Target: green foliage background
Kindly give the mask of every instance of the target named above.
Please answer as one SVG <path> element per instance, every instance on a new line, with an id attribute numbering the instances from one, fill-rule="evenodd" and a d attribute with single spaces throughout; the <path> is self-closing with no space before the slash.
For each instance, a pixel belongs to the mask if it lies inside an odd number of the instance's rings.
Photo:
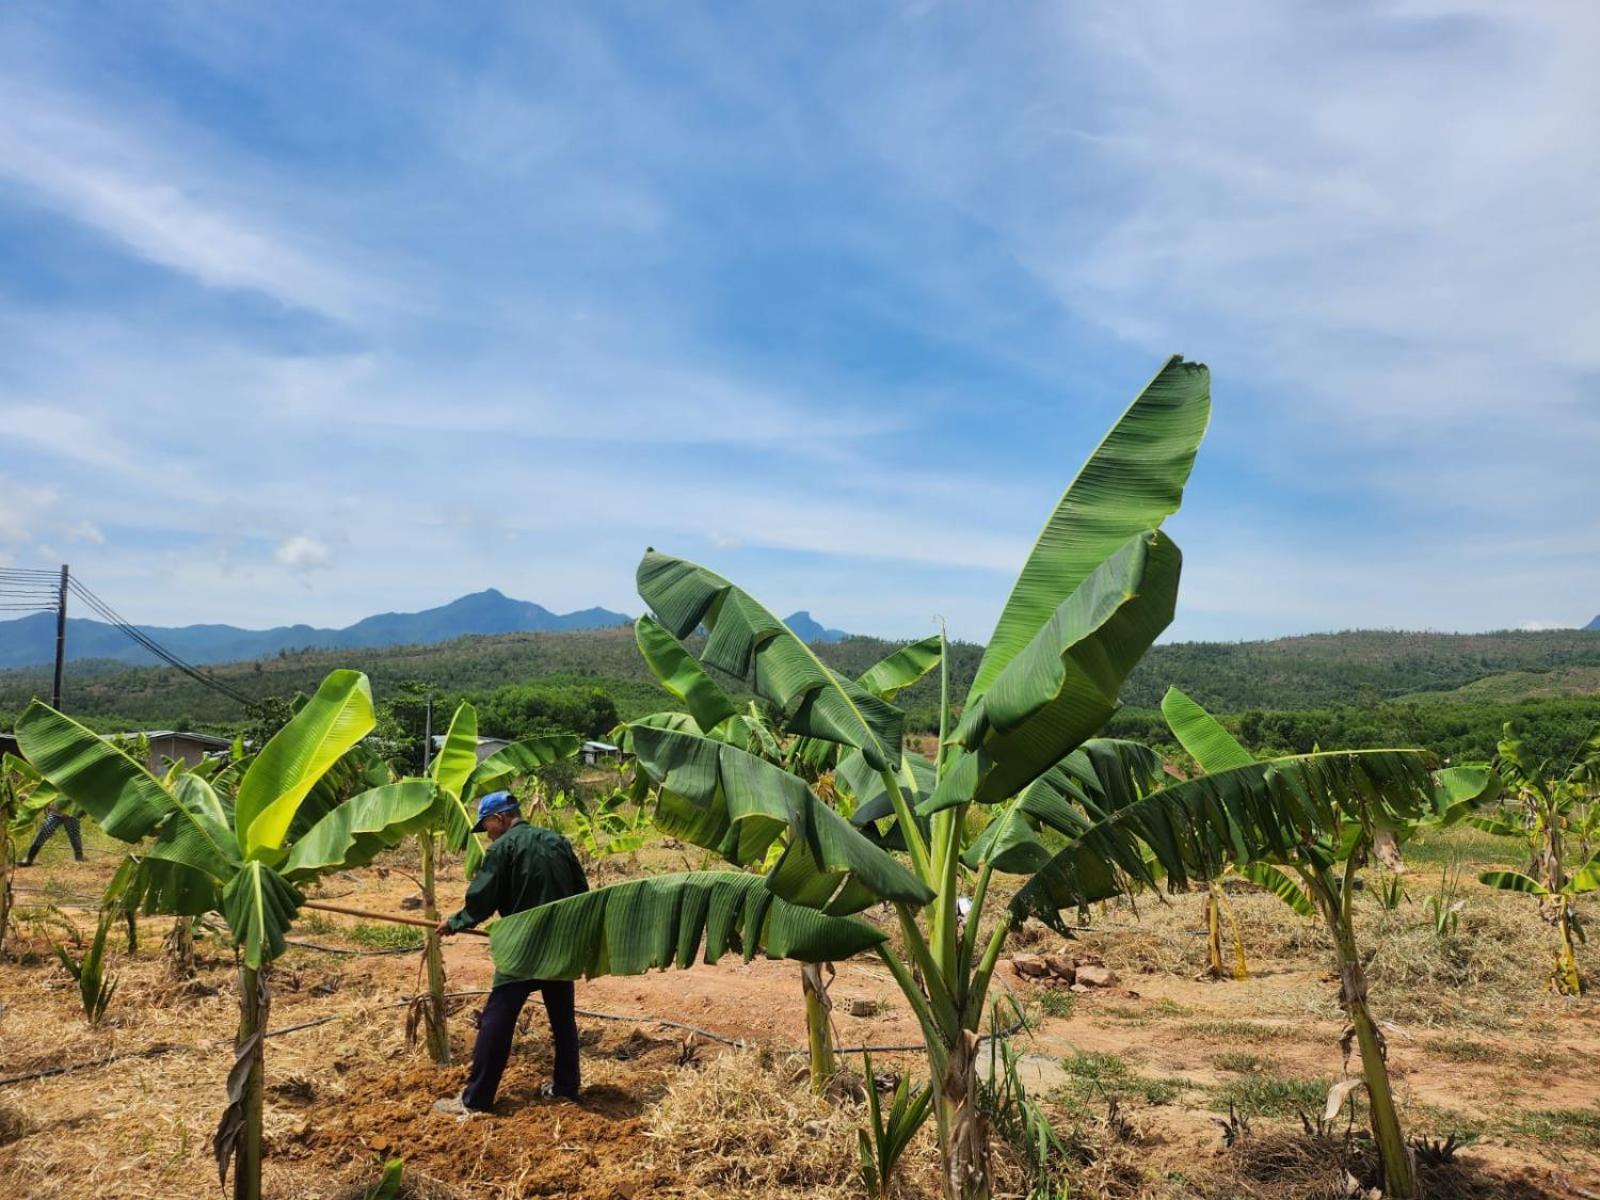
<path id="1" fill-rule="evenodd" d="M 1505 720 L 1517 719 L 1537 755 L 1570 743 L 1600 716 L 1600 633 L 1568 630 L 1464 635 L 1360 631 L 1241 643 L 1174 643 L 1156 646 L 1132 674 L 1110 732 L 1162 745 L 1170 737 L 1155 708 L 1169 683 L 1213 710 L 1250 749 L 1302 753 L 1317 745 L 1351 748 L 1419 744 L 1457 759 L 1489 757 Z M 366 671 L 383 706 L 381 731 L 419 752 L 426 692 L 432 690 L 438 720 L 464 698 L 477 705 L 484 734 L 516 738 L 556 729 L 600 737 L 617 722 L 675 705 L 650 677 L 628 628 L 608 630 L 470 637 L 431 646 L 306 652 L 212 668 L 230 687 L 285 711 L 296 692 L 309 692 L 328 671 L 343 665 Z M 282 722 L 281 715 L 253 719 L 240 706 L 175 671 L 94 661 L 69 665 L 66 710 L 100 729 L 176 727 L 229 733 Z M 853 637 L 816 647 L 821 659 L 852 678 L 889 652 L 894 643 L 875 638 Z M 0 671 L 0 724 L 49 689 L 46 670 Z M 937 679 L 930 677 L 901 696 L 911 731 L 930 732 L 936 725 Z M 962 695 L 976 670 L 980 647 L 957 642 L 952 645 L 952 692 Z M 745 695 L 734 680 L 719 679 L 732 694 Z"/>

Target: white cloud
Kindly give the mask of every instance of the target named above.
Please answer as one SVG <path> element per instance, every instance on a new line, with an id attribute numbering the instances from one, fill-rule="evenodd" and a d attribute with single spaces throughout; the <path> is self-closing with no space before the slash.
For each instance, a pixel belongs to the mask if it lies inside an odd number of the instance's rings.
<path id="1" fill-rule="evenodd" d="M 102 530 L 92 522 L 87 520 L 81 520 L 64 531 L 68 541 L 86 543 L 94 545 L 103 545 L 106 539 Z"/>
<path id="2" fill-rule="evenodd" d="M 336 316 L 349 316 L 367 290 L 329 261 L 325 252 L 309 253 L 267 222 L 249 214 L 226 177 L 205 171 L 197 154 L 177 155 L 100 114 L 84 112 L 73 102 L 46 89 L 14 82 L 0 86 L 0 107 L 8 116 L 0 125 L 0 176 L 25 189 L 39 202 L 101 232 L 141 258 L 182 273 L 209 287 L 253 289 L 288 304 Z"/>
<path id="3" fill-rule="evenodd" d="M 277 562 L 300 574 L 330 568 L 332 564 L 332 553 L 324 543 L 308 535 L 295 535 L 284 540 L 276 549 L 274 557 Z"/>
<path id="4" fill-rule="evenodd" d="M 60 492 L 53 486 L 24 483 L 0 474 L 0 542 L 19 543 L 29 542 L 43 533 L 48 514 L 57 506 Z"/>

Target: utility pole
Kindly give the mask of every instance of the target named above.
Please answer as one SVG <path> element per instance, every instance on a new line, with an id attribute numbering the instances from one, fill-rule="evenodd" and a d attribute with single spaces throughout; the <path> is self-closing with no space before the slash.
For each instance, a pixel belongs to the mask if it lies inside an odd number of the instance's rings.
<path id="1" fill-rule="evenodd" d="M 433 701 L 431 690 L 427 693 L 425 712 L 425 730 L 423 742 L 422 761 L 422 775 L 427 777 L 431 754 L 431 722 Z"/>
<path id="2" fill-rule="evenodd" d="M 63 564 L 61 568 L 58 600 L 54 666 L 51 707 L 60 712 L 62 704 L 62 695 L 65 649 L 69 568 L 67 564 Z"/>

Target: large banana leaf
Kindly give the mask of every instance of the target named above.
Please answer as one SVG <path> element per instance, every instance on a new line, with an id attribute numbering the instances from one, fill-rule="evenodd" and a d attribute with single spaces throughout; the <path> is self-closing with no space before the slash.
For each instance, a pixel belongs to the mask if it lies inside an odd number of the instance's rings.
<path id="1" fill-rule="evenodd" d="M 940 635 L 933 636 L 901 647 L 873 665 L 856 680 L 863 689 L 886 701 L 893 702 L 899 692 L 917 682 L 941 662 L 944 641 Z M 860 760 L 861 752 L 838 744 L 813 738 L 799 738 L 792 750 L 792 762 L 801 764 L 813 779 L 852 756 Z"/>
<path id="2" fill-rule="evenodd" d="M 237 843 L 220 800 L 208 782 L 199 777 L 185 775 L 175 781 L 173 792 L 174 811 L 145 852 L 146 859 L 164 861 L 199 872 L 220 883 L 231 877 L 240 865 Z"/>
<path id="3" fill-rule="evenodd" d="M 1169 688 L 1161 703 L 1163 715 L 1181 745 L 1207 773 L 1248 765 L 1256 760 L 1209 712 L 1174 686 Z"/>
<path id="4" fill-rule="evenodd" d="M 865 690 L 887 701 L 893 701 L 901 691 L 917 682 L 940 664 L 942 650 L 942 638 L 937 634 L 901 647 L 872 666 L 858 678 L 858 682 Z"/>
<path id="5" fill-rule="evenodd" d="M 1094 570 L 995 679 L 985 694 L 967 709 L 951 740 L 967 750 L 946 772 L 936 792 L 920 809 L 925 815 L 971 800 L 993 804 L 1011 797 L 1098 731 L 1116 709 L 1122 682 L 1173 617 L 1182 558 L 1175 545 L 1160 532 L 1150 531 L 1133 537 Z"/>
<path id="6" fill-rule="evenodd" d="M 821 802 L 800 777 L 736 747 L 703 736 L 641 726 L 633 729 L 633 747 L 640 766 L 661 786 L 655 821 L 662 830 L 714 848 L 738 866 L 758 860 L 778 837 L 787 831 L 790 839 L 783 858 L 767 879 L 771 889 L 783 898 L 827 908 L 831 912 L 854 911 L 879 898 L 921 905 L 932 899 L 932 892 L 897 860 L 859 835 L 842 816 Z"/>
<path id="7" fill-rule="evenodd" d="M 242 778 L 235 805 L 237 834 L 244 857 L 257 858 L 280 849 L 301 803 L 309 790 L 346 752 L 370 732 L 375 723 L 371 690 L 365 675 L 355 671 L 341 670 L 330 673 L 302 709 L 264 746 Z"/>
<path id="8" fill-rule="evenodd" d="M 1465 764 L 1436 772 L 1435 816 L 1439 824 L 1447 827 L 1469 819 L 1479 809 L 1498 800 L 1502 789 L 1502 782 L 1498 774 L 1487 764 Z"/>
<path id="9" fill-rule="evenodd" d="M 1060 913 L 1123 892 L 1132 882 L 1153 885 L 1158 868 L 1173 891 L 1183 889 L 1190 878 L 1213 878 L 1228 862 L 1280 861 L 1338 827 L 1341 819 L 1359 815 L 1381 828 L 1400 827 L 1433 811 L 1435 785 L 1424 753 L 1401 749 L 1314 754 L 1263 761 L 1174 784 L 1101 816 L 1066 838 L 1066 845 L 1015 895 L 1011 907 L 1018 916 L 1034 915 L 1064 932 Z"/>
<path id="10" fill-rule="evenodd" d="M 1568 895 L 1576 896 L 1600 890 L 1600 852 L 1596 852 L 1580 867 L 1568 881 L 1563 890 Z"/>
<path id="11" fill-rule="evenodd" d="M 908 852 L 908 844 L 893 807 L 893 801 L 882 773 L 872 770 L 859 751 L 851 750 L 841 758 L 835 770 L 835 786 L 851 797 L 854 803 L 848 819 L 871 841 L 887 851 Z M 921 800 L 932 793 L 937 780 L 937 768 L 933 761 L 919 754 L 907 751 L 903 753 L 901 765 L 895 775 L 902 793 L 925 840 L 932 836 L 928 818 L 915 816 L 915 808 Z M 827 744 L 812 741 L 813 747 Z"/>
<path id="12" fill-rule="evenodd" d="M 1210 382 L 1207 367 L 1173 356 L 1137 397 L 1080 470 L 1048 520 L 1018 578 L 985 651 L 966 701 L 969 708 L 990 690 L 1014 658 L 1020 655 L 1062 602 L 1131 537 L 1157 527 L 1177 509 L 1210 416 Z"/>
<path id="13" fill-rule="evenodd" d="M 859 752 L 852 751 L 841 759 L 836 770 L 836 780 L 854 799 L 855 805 L 850 818 L 853 824 L 862 827 L 894 816 L 892 799 L 881 772 L 874 771 Z M 903 795 L 913 808 L 924 798 L 932 794 L 937 780 L 937 768 L 932 760 L 920 754 L 905 752 L 900 769 L 895 774 Z"/>
<path id="14" fill-rule="evenodd" d="M 483 846 L 471 829 L 476 817 L 467 807 L 471 777 L 480 765 L 477 755 L 477 719 L 475 707 L 463 702 L 456 710 L 440 750 L 431 767 L 437 790 L 434 827 L 444 829 L 446 844 L 453 850 L 466 852 L 465 872 L 469 879 L 474 876 L 484 854 Z"/>
<path id="15" fill-rule="evenodd" d="M 1240 874 L 1249 881 L 1275 894 L 1297 914 L 1307 919 L 1317 916 L 1314 903 L 1300 884 L 1286 870 L 1267 862 L 1261 861 L 1248 863 L 1239 868 Z"/>
<path id="16" fill-rule="evenodd" d="M 1480 873 L 1479 881 L 1490 887 L 1540 896 L 1547 896 L 1551 894 L 1548 888 L 1542 883 L 1523 873 L 1507 870 Z"/>
<path id="17" fill-rule="evenodd" d="M 644 614 L 637 619 L 635 628 L 637 644 L 648 666 L 665 689 L 687 705 L 690 713 L 701 730 L 708 732 L 739 710 L 723 690 L 671 633 L 650 615 Z"/>
<path id="18" fill-rule="evenodd" d="M 757 695 L 786 708 L 797 704 L 787 723 L 793 732 L 858 748 L 878 771 L 899 765 L 904 718 L 899 709 L 832 671 L 818 659 L 810 647 L 753 597 L 702 566 L 650 550 L 643 557 L 637 572 L 638 591 L 673 637 L 681 639 L 703 625 L 709 633 L 701 660 L 746 682 Z"/>
<path id="19" fill-rule="evenodd" d="M 222 910 L 221 884 L 209 874 L 179 862 L 135 854 L 130 854 L 135 866 L 123 897 L 125 904 L 149 915 L 199 916 Z"/>
<path id="20" fill-rule="evenodd" d="M 240 948 L 245 965 L 258 970 L 263 963 L 279 956 L 285 948 L 284 938 L 304 898 L 298 889 L 262 861 L 258 859 L 244 862 L 238 872 L 227 882 L 222 894 L 222 907 L 236 945 Z"/>
<path id="21" fill-rule="evenodd" d="M 135 842 L 149 834 L 172 810 L 172 800 L 159 781 L 141 765 L 91 731 L 36 700 L 16 722 L 15 732 L 21 751 L 34 768 L 71 801 L 83 809 L 109 835 L 125 842 Z"/>
<path id="22" fill-rule="evenodd" d="M 366 865 L 381 850 L 430 825 L 436 799 L 436 784 L 425 780 L 408 780 L 376 788 L 352 797 L 321 820 L 291 846 L 287 860 L 281 866 L 281 875 L 292 883 L 312 878 L 324 871 Z"/>
<path id="23" fill-rule="evenodd" d="M 469 779 L 478 767 L 477 746 L 477 715 L 474 706 L 463 702 L 456 708 L 440 749 L 430 765 L 430 772 L 441 791 L 457 798 L 461 797 Z"/>
<path id="24" fill-rule="evenodd" d="M 963 853 L 963 863 L 976 870 L 986 859 L 995 870 L 1011 874 L 1031 874 L 1043 867 L 1052 855 L 1039 831 L 1046 827 L 1069 837 L 1080 833 L 1108 813 L 1124 808 L 1154 791 L 1165 779 L 1160 755 L 1139 743 L 1118 739 L 1091 739 L 1025 789 L 1016 801 L 1004 807 Z"/>
<path id="25" fill-rule="evenodd" d="M 491 951 L 498 973 L 513 978 L 570 979 L 641 973 L 654 968 L 691 966 L 697 959 L 711 964 L 731 951 L 749 960 L 759 953 L 806 962 L 837 961 L 882 943 L 886 935 L 860 919 L 835 917 L 787 903 L 769 890 L 760 876 L 729 872 L 702 872 L 632 880 L 519 912 L 490 926 Z"/>
<path id="26" fill-rule="evenodd" d="M 572 734 L 541 734 L 510 744 L 483 760 L 471 775 L 468 788 L 462 795 L 463 801 L 469 801 L 502 787 L 514 777 L 531 773 L 577 754 L 582 745 L 582 738 Z"/>

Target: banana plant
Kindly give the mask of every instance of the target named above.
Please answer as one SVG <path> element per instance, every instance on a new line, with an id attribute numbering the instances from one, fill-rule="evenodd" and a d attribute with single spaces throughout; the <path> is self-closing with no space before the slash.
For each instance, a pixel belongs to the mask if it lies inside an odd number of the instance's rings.
<path id="1" fill-rule="evenodd" d="M 863 1052 L 864 1072 L 868 1105 L 868 1128 L 858 1130 L 858 1168 L 860 1177 L 872 1200 L 889 1200 L 898 1161 L 926 1118 L 932 1098 L 931 1088 L 926 1086 L 912 1089 L 910 1075 L 902 1074 L 896 1083 L 887 1120 L 883 1116 L 878 1095 L 877 1080 L 870 1052 Z"/>
<path id="2" fill-rule="evenodd" d="M 3 951 L 10 927 L 14 899 L 13 882 L 18 847 L 26 844 L 41 813 L 60 800 L 60 794 L 24 759 L 6 752 L 0 759 L 0 951 Z"/>
<path id="3" fill-rule="evenodd" d="M 430 780 L 404 780 L 356 793 L 295 834 L 298 815 L 314 787 L 375 725 L 370 687 L 364 674 L 335 670 L 301 709 L 258 753 L 239 777 L 236 796 L 220 795 L 206 779 L 191 773 L 177 775 L 169 788 L 129 756 L 70 719 L 36 700 L 17 721 L 15 733 L 25 756 L 44 779 L 85 810 L 110 837 L 143 846 L 134 887 L 145 911 L 194 916 L 219 912 L 225 922 L 239 962 L 240 1017 L 226 1108 L 213 1142 L 223 1184 L 232 1164 L 235 1200 L 260 1200 L 263 1054 L 269 1004 L 268 975 L 303 900 L 302 886 L 329 872 L 362 865 L 426 823 L 436 795 Z"/>
<path id="4" fill-rule="evenodd" d="M 428 767 L 436 795 L 424 826 L 417 831 L 424 916 L 431 922 L 438 922 L 436 867 L 441 837 L 450 850 L 465 854 L 465 873 L 470 880 L 485 854 L 481 836 L 472 832 L 476 800 L 512 779 L 576 754 L 582 741 L 573 734 L 544 735 L 510 744 L 480 762 L 477 755 L 477 714 L 474 706 L 464 702 L 457 707 L 438 753 Z M 439 1065 L 450 1064 L 444 967 L 439 935 L 430 929 L 424 945 L 428 993 L 420 1005 L 420 1021 L 428 1054 Z"/>
<path id="5" fill-rule="evenodd" d="M 62 943 L 54 943 L 53 948 L 59 961 L 78 986 L 84 1015 L 91 1026 L 99 1023 L 116 990 L 118 979 L 106 972 L 105 953 L 108 931 L 117 914 L 112 909 L 105 909 L 99 916 L 94 937 L 89 947 L 78 957 L 73 957 Z"/>
<path id="6" fill-rule="evenodd" d="M 1379 1151 L 1385 1193 L 1410 1200 L 1418 1194 L 1414 1165 L 1402 1131 L 1388 1072 L 1384 1040 L 1368 1004 L 1368 982 L 1355 937 L 1351 910 L 1360 868 L 1375 856 L 1398 868 L 1398 847 L 1426 821 L 1451 821 L 1492 797 L 1499 783 L 1487 767 L 1456 767 L 1433 776 L 1401 760 L 1394 765 L 1406 774 L 1381 786 L 1306 790 L 1305 783 L 1321 784 L 1320 771 L 1307 775 L 1307 769 L 1329 760 L 1372 761 L 1367 755 L 1396 756 L 1394 751 L 1320 753 L 1257 762 L 1210 713 L 1176 688 L 1169 688 L 1162 702 L 1163 714 L 1179 743 L 1207 774 L 1195 782 L 1226 796 L 1276 809 L 1269 818 L 1301 836 L 1274 838 L 1280 848 L 1254 852 L 1242 873 L 1276 894 L 1303 916 L 1320 915 L 1332 937 L 1341 984 L 1341 1003 L 1351 1022 L 1345 1045 L 1353 1039 L 1359 1050 L 1373 1136 Z M 1305 823 L 1300 816 L 1313 805 L 1324 810 Z"/>
<path id="7" fill-rule="evenodd" d="M 768 864 L 763 873 L 663 876 L 617 885 L 514 915 L 490 933 L 497 968 L 511 976 L 565 978 L 714 959 L 730 950 L 829 962 L 872 947 L 895 979 L 924 1033 L 947 1194 L 964 1198 L 989 1195 L 988 1132 L 978 1101 L 978 1030 L 995 965 L 1011 928 L 1027 916 L 1101 899 L 1149 878 L 1141 847 L 1151 837 L 1171 879 L 1185 880 L 1187 840 L 1160 842 L 1154 817 L 1142 823 L 1131 814 L 1154 802 L 1170 820 L 1203 820 L 1208 810 L 1157 790 L 1098 805 L 1064 765 L 1114 713 L 1123 681 L 1173 616 L 1181 558 L 1159 526 L 1177 508 L 1209 415 L 1209 375 L 1204 367 L 1173 357 L 1138 396 L 1062 496 L 1018 577 L 957 719 L 947 685 L 941 692 L 941 750 L 922 775 L 902 748 L 904 715 L 892 702 L 836 672 L 753 596 L 702 566 L 649 550 L 638 568 L 639 591 L 655 618 L 678 642 L 704 629 L 698 660 L 739 680 L 762 701 L 782 712 L 784 735 L 840 746 L 837 777 L 855 779 L 859 825 L 832 809 L 801 776 L 695 729 L 634 725 L 631 742 L 639 763 L 657 786 L 654 820 L 665 832 L 716 851 L 736 867 Z M 1016 901 L 991 920 L 982 903 L 999 857 L 1035 863 Z M 993 821 L 1014 836 L 969 855 L 972 805 L 996 806 Z M 1060 790 L 1009 821 L 1031 784 L 1060 767 Z M 899 945 L 854 915 L 879 903 L 892 912 Z M 1059 851 L 1039 840 L 1031 825 L 1046 825 Z"/>
<path id="8" fill-rule="evenodd" d="M 638 724 L 692 732 L 743 750 L 806 780 L 823 801 L 843 754 L 840 742 L 803 736 L 785 739 L 772 730 L 754 701 L 744 712 L 667 628 L 648 613 L 637 619 L 634 632 L 641 655 L 663 688 L 684 704 L 689 713 L 667 712 L 643 717 Z M 801 966 L 801 989 L 805 1004 L 809 1063 L 812 1088 L 820 1093 L 836 1070 L 828 982 L 832 964 L 814 961 Z M 868 669 L 854 682 L 868 694 L 888 703 L 946 660 L 943 633 L 900 647 Z M 871 812 L 858 804 L 854 820 L 859 826 L 870 820 Z M 623 745 L 633 754 L 632 734 L 623 734 Z M 648 784 L 648 770 L 640 769 L 636 782 Z M 642 789 L 635 787 L 636 798 L 643 800 Z"/>
<path id="9" fill-rule="evenodd" d="M 1549 986 L 1560 994 L 1577 995 L 1585 989 L 1577 961 L 1575 944 L 1584 937 L 1574 905 L 1575 897 L 1595 890 L 1600 877 L 1600 853 L 1592 857 L 1570 878 L 1566 875 L 1564 835 L 1570 830 L 1587 833 L 1600 789 L 1600 725 L 1595 726 L 1562 765 L 1549 760 L 1536 761 L 1509 721 L 1498 745 L 1495 766 L 1506 784 L 1511 811 L 1471 818 L 1469 823 L 1489 833 L 1526 839 L 1531 859 L 1527 872 L 1493 871 L 1480 874 L 1480 881 L 1489 886 L 1536 896 L 1545 918 L 1557 929 L 1559 942 Z"/>

